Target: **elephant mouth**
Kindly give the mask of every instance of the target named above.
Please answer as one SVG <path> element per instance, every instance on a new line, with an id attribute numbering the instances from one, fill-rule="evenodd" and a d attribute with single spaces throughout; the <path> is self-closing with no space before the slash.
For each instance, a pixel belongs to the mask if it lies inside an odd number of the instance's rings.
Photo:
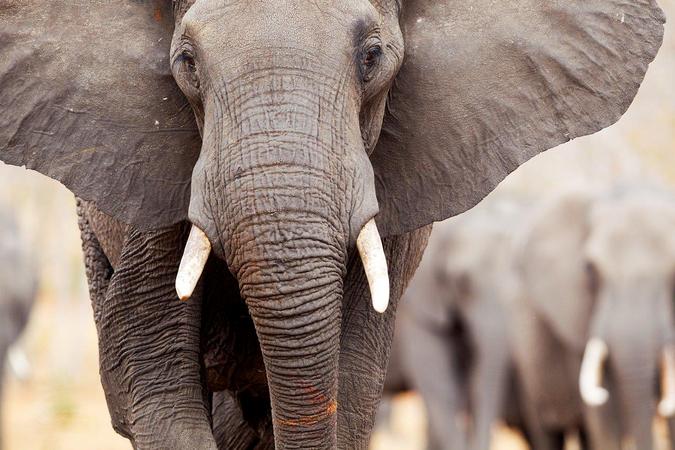
<path id="1" fill-rule="evenodd" d="M 593 338 L 588 341 L 584 354 L 580 371 L 579 384 L 582 399 L 588 406 L 597 407 L 604 405 L 609 400 L 610 394 L 602 385 L 605 364 L 609 356 L 609 347 L 601 338 Z M 661 352 L 660 378 L 661 396 L 658 406 L 658 412 L 662 417 L 667 418 L 675 416 L 675 345 L 665 345 Z"/>
<path id="2" fill-rule="evenodd" d="M 370 219 L 362 228 L 357 238 L 356 245 L 364 267 L 370 290 L 373 308 L 380 313 L 385 313 L 389 303 L 389 281 L 387 264 L 380 236 L 374 219 Z M 178 297 L 184 301 L 191 297 L 204 269 L 211 252 L 211 244 L 205 233 L 197 225 L 192 225 L 188 240 L 180 264 L 175 285 Z"/>

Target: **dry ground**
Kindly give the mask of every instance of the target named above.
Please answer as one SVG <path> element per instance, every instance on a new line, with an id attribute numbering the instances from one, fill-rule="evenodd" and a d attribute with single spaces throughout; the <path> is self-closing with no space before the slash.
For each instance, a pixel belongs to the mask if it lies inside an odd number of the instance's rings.
<path id="1" fill-rule="evenodd" d="M 127 441 L 114 433 L 110 425 L 110 421 L 98 375 L 96 334 L 86 296 L 82 295 L 62 303 L 52 297 L 41 296 L 22 344 L 28 353 L 32 367 L 32 377 L 26 381 L 19 381 L 10 374 L 6 387 L 3 411 L 6 450 L 78 450 L 83 449 L 114 450 L 131 449 Z M 391 429 L 386 432 L 378 431 L 373 438 L 372 450 L 423 450 L 425 422 L 421 401 L 415 395 L 404 395 L 395 400 Z M 496 448 L 500 450 L 521 450 L 517 438 L 507 433 L 501 433 Z"/>

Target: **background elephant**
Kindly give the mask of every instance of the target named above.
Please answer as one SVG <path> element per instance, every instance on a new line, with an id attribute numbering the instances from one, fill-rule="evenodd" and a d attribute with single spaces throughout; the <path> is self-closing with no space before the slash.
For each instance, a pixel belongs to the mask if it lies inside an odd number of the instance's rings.
<path id="1" fill-rule="evenodd" d="M 16 223 L 4 210 L 0 215 L 0 410 L 2 403 L 2 388 L 4 379 L 5 365 L 10 347 L 19 337 L 28 321 L 31 308 L 34 302 L 37 292 L 37 269 L 19 233 Z M 0 414 L 0 447 L 2 447 L 2 418 Z"/>
<path id="2" fill-rule="evenodd" d="M 588 430 L 593 448 L 604 449 L 634 448 L 648 450 L 653 448 L 652 427 L 657 399 L 662 395 L 665 400 L 658 409 L 669 416 L 673 413 L 672 385 L 674 364 L 672 343 L 675 321 L 672 296 L 675 271 L 675 241 L 672 230 L 675 225 L 675 197 L 669 192 L 635 186 L 615 189 L 611 192 L 574 191 L 563 194 L 550 201 L 537 212 L 523 237 L 518 257 L 523 279 L 523 300 L 515 311 L 514 335 L 517 361 L 529 414 L 529 423 L 536 449 L 562 448 L 562 433 L 575 427 Z M 659 391 L 659 373 L 666 381 L 666 390 Z M 582 398 L 591 406 L 584 408 L 579 388 L 580 370 Z"/>
<path id="3" fill-rule="evenodd" d="M 510 421 L 521 423 L 513 389 L 515 385 L 507 312 L 519 291 L 513 265 L 512 237 L 527 211 L 523 200 L 493 198 L 461 216 L 435 225 L 422 262 L 403 298 L 399 314 L 385 391 L 399 389 L 404 386 L 417 390 L 421 395 L 427 408 L 429 447 L 435 449 L 489 449 L 492 426 L 497 419 L 509 415 Z"/>
<path id="4" fill-rule="evenodd" d="M 508 173 L 535 154 L 577 136 L 589 134 L 615 122 L 627 108 L 662 40 L 664 15 L 653 0 L 628 5 L 617 0 L 546 4 L 533 0 L 464 3 L 415 0 L 286 1 L 246 2 L 205 0 L 90 2 L 86 8 L 64 1 L 4 2 L 1 79 L 0 158 L 10 164 L 23 165 L 58 179 L 82 199 L 79 209 L 87 271 L 100 344 L 101 377 L 115 429 L 141 448 L 216 448 L 211 420 L 226 424 L 220 436 L 245 448 L 274 444 L 279 448 L 363 448 L 367 443 L 384 378 L 398 299 L 420 260 L 431 223 L 470 209 Z M 228 390 L 240 410 L 233 414 L 230 401 L 211 402 L 212 393 Z"/>

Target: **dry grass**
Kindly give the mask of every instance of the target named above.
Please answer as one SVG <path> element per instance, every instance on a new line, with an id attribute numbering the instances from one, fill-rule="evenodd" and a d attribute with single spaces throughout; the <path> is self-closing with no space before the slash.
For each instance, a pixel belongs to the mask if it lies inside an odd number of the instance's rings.
<path id="1" fill-rule="evenodd" d="M 425 450 L 426 440 L 425 434 L 426 424 L 423 402 L 416 394 L 406 394 L 395 397 L 390 426 L 378 428 L 374 434 L 371 443 L 371 450 Z M 499 427 L 491 450 L 527 450 L 519 435 L 503 427 Z"/>
<path id="2" fill-rule="evenodd" d="M 68 306 L 59 306 L 55 298 L 41 298 L 31 320 L 30 326 L 23 343 L 30 358 L 32 367 L 32 376 L 28 381 L 22 382 L 10 377 L 3 406 L 4 416 L 5 443 L 8 450 L 44 450 L 89 449 L 114 450 L 131 448 L 127 440 L 115 434 L 112 428 L 98 374 L 96 335 L 88 304 L 84 298 Z"/>

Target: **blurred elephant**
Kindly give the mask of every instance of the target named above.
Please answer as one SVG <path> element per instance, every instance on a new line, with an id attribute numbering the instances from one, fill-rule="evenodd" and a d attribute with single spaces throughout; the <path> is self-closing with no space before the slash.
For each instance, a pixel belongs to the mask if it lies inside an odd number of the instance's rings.
<path id="1" fill-rule="evenodd" d="M 26 247 L 20 238 L 17 226 L 13 220 L 6 213 L 0 213 L 0 406 L 2 402 L 2 388 L 5 362 L 8 356 L 10 346 L 17 340 L 28 321 L 30 311 L 35 299 L 37 291 L 37 273 L 32 259 L 26 251 Z M 0 415 L 0 448 L 2 445 L 2 421 Z"/>
<path id="2" fill-rule="evenodd" d="M 675 411 L 675 374 L 673 346 L 673 298 L 675 275 L 675 199 L 671 194 L 644 187 L 623 187 L 607 192 L 567 192 L 550 201 L 535 214 L 519 245 L 518 260 L 523 282 L 523 298 L 514 311 L 514 338 L 518 371 L 523 382 L 528 425 L 536 450 L 562 449 L 565 431 L 580 429 L 583 443 L 584 428 L 594 449 L 653 449 L 652 423 L 659 394 L 658 374 L 664 379 L 659 413 L 670 417 Z"/>
<path id="3" fill-rule="evenodd" d="M 507 316 L 507 310 L 517 294 L 517 282 L 513 268 L 512 236 L 525 210 L 519 202 L 501 199 L 489 201 L 458 217 L 435 225 L 423 260 L 404 297 L 398 317 L 392 356 L 386 387 L 391 390 L 410 388 L 417 390 L 423 398 L 428 412 L 430 449 L 467 449 L 485 450 L 490 447 L 491 427 L 497 418 L 506 414 L 506 394 L 514 383 Z M 516 408 L 510 408 L 512 421 L 517 420 Z"/>

